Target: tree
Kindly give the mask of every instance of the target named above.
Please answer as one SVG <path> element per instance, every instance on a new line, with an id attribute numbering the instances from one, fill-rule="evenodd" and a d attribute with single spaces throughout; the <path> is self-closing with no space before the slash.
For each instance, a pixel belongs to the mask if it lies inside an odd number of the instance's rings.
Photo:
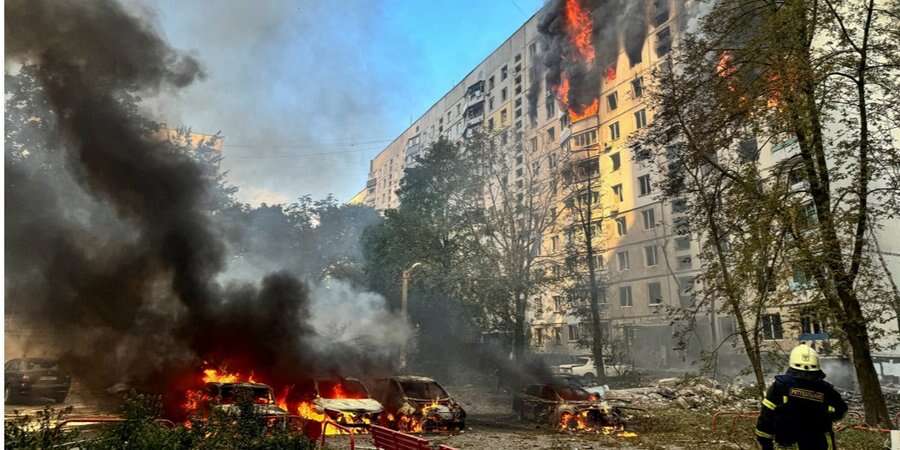
<path id="1" fill-rule="evenodd" d="M 698 30 L 685 36 L 662 82 L 676 86 L 658 90 L 662 113 L 655 121 L 654 151 L 671 161 L 699 162 L 728 180 L 729 188 L 776 211 L 777 220 L 790 242 L 784 251 L 789 262 L 812 276 L 818 298 L 849 347 L 864 401 L 867 423 L 887 425 L 889 419 L 871 356 L 871 336 L 867 324 L 872 317 L 865 307 L 870 287 L 878 283 L 868 276 L 871 256 L 867 234 L 870 222 L 897 216 L 897 140 L 892 134 L 897 117 L 898 67 L 897 30 L 900 26 L 897 1 L 879 7 L 874 0 L 793 0 L 778 2 L 751 0 L 720 0 L 713 5 L 709 14 L 700 20 Z M 737 149 L 748 134 L 765 146 L 791 154 L 768 167 L 761 161 L 759 171 L 741 171 L 719 159 L 725 149 Z M 767 187 L 784 175 L 802 183 L 802 187 L 786 191 Z M 688 115 L 665 112 L 668 105 L 677 111 L 696 113 L 706 121 L 706 126 L 691 128 Z M 689 144 L 666 148 L 669 141 L 682 139 Z"/>
<path id="2" fill-rule="evenodd" d="M 480 220 L 468 222 L 479 246 L 479 255 L 490 260 L 488 264 L 496 269 L 492 282 L 494 290 L 512 306 L 492 310 L 493 316 L 512 329 L 514 358 L 520 362 L 528 349 L 527 312 L 529 301 L 549 279 L 538 268 L 542 238 L 556 220 L 556 210 L 553 206 L 557 189 L 557 174 L 549 168 L 543 169 L 544 158 L 538 151 L 536 143 L 526 151 L 519 135 L 515 135 L 511 145 L 502 144 L 511 130 L 505 129 L 492 136 L 475 131 L 467 140 L 465 149 L 468 156 L 474 160 L 473 179 L 482 192 L 473 192 L 471 211 L 478 211 Z"/>
<path id="3" fill-rule="evenodd" d="M 605 287 L 602 281 L 599 253 L 596 246 L 602 241 L 603 220 L 610 214 L 601 207 L 602 187 L 600 177 L 599 150 L 595 144 L 579 150 L 567 150 L 561 162 L 562 168 L 562 185 L 565 198 L 565 218 L 559 222 L 568 222 L 565 266 L 568 277 L 563 281 L 571 302 L 577 306 L 576 310 L 589 320 L 591 334 L 590 347 L 594 361 L 596 374 L 601 383 L 606 377 L 604 362 L 604 341 L 603 324 L 601 320 L 601 299 L 606 297 Z M 587 308 L 582 308 L 586 293 L 587 299 Z"/>

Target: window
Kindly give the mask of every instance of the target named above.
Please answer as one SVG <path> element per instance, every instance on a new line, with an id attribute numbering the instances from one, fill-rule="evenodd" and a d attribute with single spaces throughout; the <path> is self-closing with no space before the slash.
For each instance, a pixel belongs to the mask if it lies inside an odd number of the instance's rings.
<path id="1" fill-rule="evenodd" d="M 617 217 L 615 220 L 617 228 L 617 232 L 618 236 L 625 236 L 627 233 L 627 225 L 626 218 L 624 217 Z"/>
<path id="2" fill-rule="evenodd" d="M 620 133 L 619 122 L 617 121 L 609 125 L 610 135 L 610 139 L 614 141 L 614 140 L 618 140 L 620 136 Z"/>
<path id="3" fill-rule="evenodd" d="M 529 142 L 530 151 L 535 153 L 538 149 L 538 144 L 537 137 L 532 137 Z"/>
<path id="4" fill-rule="evenodd" d="M 541 328 L 535 328 L 535 340 L 537 344 L 538 347 L 543 346 L 543 329 Z"/>
<path id="5" fill-rule="evenodd" d="M 516 118 L 520 118 L 522 115 L 522 110 L 523 109 L 519 108 L 515 110 L 515 116 Z"/>
<path id="6" fill-rule="evenodd" d="M 645 230 L 650 230 L 656 227 L 655 214 L 655 209 L 651 208 L 641 211 L 643 224 Z"/>
<path id="7" fill-rule="evenodd" d="M 563 304 L 562 297 L 560 296 L 553 296 L 554 307 L 554 311 L 557 312 L 562 312 L 563 310 Z"/>
<path id="8" fill-rule="evenodd" d="M 551 126 L 547 131 L 548 140 L 552 143 L 556 143 L 555 129 Z"/>
<path id="9" fill-rule="evenodd" d="M 595 270 L 601 270 L 604 266 L 604 264 L 603 255 L 597 254 L 596 253 L 593 257 L 594 265 Z"/>
<path id="10" fill-rule="evenodd" d="M 629 254 L 627 250 L 625 251 L 617 252 L 616 254 L 617 260 L 618 270 L 621 271 L 629 270 L 630 268 Z"/>
<path id="11" fill-rule="evenodd" d="M 808 289 L 812 287 L 812 281 L 806 272 L 799 268 L 795 268 L 792 275 L 792 279 L 789 283 L 790 288 L 795 291 Z"/>
<path id="12" fill-rule="evenodd" d="M 691 269 L 692 267 L 692 260 L 691 256 L 682 256 L 678 258 L 677 265 L 678 270 L 682 270 Z"/>
<path id="13" fill-rule="evenodd" d="M 619 288 L 619 292 L 620 306 L 625 307 L 629 307 L 633 306 L 632 294 L 630 286 L 623 286 Z"/>
<path id="14" fill-rule="evenodd" d="M 616 171 L 620 169 L 621 165 L 621 157 L 620 153 L 617 153 L 610 155 L 610 157 L 612 165 L 612 171 Z"/>
<path id="15" fill-rule="evenodd" d="M 495 79 L 493 75 L 489 77 L 488 84 L 488 89 L 489 91 L 493 89 L 495 85 Z"/>
<path id="16" fill-rule="evenodd" d="M 763 339 L 768 340 L 783 339 L 783 329 L 780 314 L 777 313 L 773 314 L 766 314 L 761 317 Z"/>
<path id="17" fill-rule="evenodd" d="M 551 239 L 551 250 L 553 251 L 557 251 L 559 246 L 559 237 L 554 235 Z"/>
<path id="18" fill-rule="evenodd" d="M 495 97 L 491 96 L 488 101 L 489 109 L 491 111 L 495 110 L 494 109 L 494 98 Z"/>
<path id="19" fill-rule="evenodd" d="M 521 54 L 516 54 L 514 60 L 514 61 L 518 63 L 520 60 L 521 62 Z M 518 64 L 516 67 L 516 71 L 520 70 L 520 66 Z"/>
<path id="20" fill-rule="evenodd" d="M 651 189 L 650 176 L 649 174 L 638 177 L 639 185 L 639 196 L 645 196 L 651 193 Z"/>
<path id="21" fill-rule="evenodd" d="M 826 332 L 824 321 L 822 319 L 814 310 L 806 308 L 800 312 L 800 316 L 801 334 L 818 334 Z"/>
<path id="22" fill-rule="evenodd" d="M 577 147 L 583 147 L 591 145 L 596 143 L 597 139 L 596 130 L 591 130 L 578 134 L 572 137 L 574 142 Z"/>
<path id="23" fill-rule="evenodd" d="M 608 109 L 609 111 L 613 111 L 618 108 L 617 107 L 618 105 L 617 92 L 613 92 L 612 94 L 607 95 L 607 99 Z"/>
<path id="24" fill-rule="evenodd" d="M 576 341 L 579 339 L 578 326 L 576 325 L 572 324 L 568 325 L 568 335 L 569 341 Z"/>
<path id="25" fill-rule="evenodd" d="M 536 56 L 537 52 L 537 47 L 536 43 L 531 43 L 529 46 L 529 55 L 532 59 L 533 58 Z"/>
<path id="26" fill-rule="evenodd" d="M 624 198 L 623 195 L 623 187 L 620 183 L 611 187 L 614 195 L 617 199 L 618 201 L 622 202 Z"/>
<path id="27" fill-rule="evenodd" d="M 501 89 L 501 101 L 506 101 L 508 96 L 508 92 L 506 87 L 505 87 Z"/>
<path id="28" fill-rule="evenodd" d="M 540 161 L 536 161 L 532 162 L 532 176 L 538 176 L 540 173 Z"/>
<path id="29" fill-rule="evenodd" d="M 501 124 L 505 126 L 508 120 L 508 113 L 506 109 L 503 109 L 501 112 Z"/>
<path id="30" fill-rule="evenodd" d="M 676 237 L 675 240 L 675 248 L 679 251 L 690 250 L 691 246 L 691 241 L 690 237 Z"/>
<path id="31" fill-rule="evenodd" d="M 674 200 L 673 200 L 671 204 L 672 212 L 674 214 L 682 213 L 687 211 L 688 207 L 687 199 L 679 198 Z"/>
<path id="32" fill-rule="evenodd" d="M 494 128 L 494 120 L 493 118 L 489 118 L 488 123 L 488 128 L 489 130 L 493 130 Z"/>
<path id="33" fill-rule="evenodd" d="M 632 80 L 631 83 L 633 95 L 636 99 L 642 97 L 643 93 L 643 82 L 642 77 L 639 76 Z"/>
<path id="34" fill-rule="evenodd" d="M 552 152 L 549 156 L 549 165 L 550 169 L 555 169 L 557 166 L 557 154 Z"/>
<path id="35" fill-rule="evenodd" d="M 657 33 L 656 40 L 656 52 L 659 58 L 665 55 L 671 50 L 671 35 L 670 31 L 668 27 L 662 29 Z"/>
<path id="36" fill-rule="evenodd" d="M 562 336 L 561 327 L 555 327 L 553 328 L 554 338 L 554 344 L 557 345 L 561 345 L 562 343 L 561 334 Z"/>
<path id="37" fill-rule="evenodd" d="M 636 129 L 641 129 L 647 127 L 646 109 L 642 109 L 634 113 Z"/>
<path id="38" fill-rule="evenodd" d="M 656 266 L 658 262 L 657 257 L 657 246 L 653 245 L 644 247 L 645 265 L 648 267 Z"/>
<path id="39" fill-rule="evenodd" d="M 693 295 L 693 291 L 694 277 L 681 277 L 678 279 L 679 289 L 679 295 L 680 303 L 682 307 L 688 307 L 692 305 L 694 296 Z"/>
<path id="40" fill-rule="evenodd" d="M 661 304 L 663 300 L 662 295 L 661 283 L 657 282 L 649 282 L 648 285 L 648 303 L 651 305 L 657 305 Z"/>
<path id="41" fill-rule="evenodd" d="M 508 67 L 509 66 L 505 65 L 501 68 L 501 81 L 505 80 L 508 76 Z"/>
<path id="42" fill-rule="evenodd" d="M 556 113 L 555 108 L 556 100 L 552 97 L 548 96 L 545 103 L 547 119 L 550 119 L 554 117 Z"/>
<path id="43" fill-rule="evenodd" d="M 560 266 L 556 265 L 555 265 L 553 266 L 552 267 L 552 272 L 553 276 L 555 279 L 559 279 L 561 274 Z"/>

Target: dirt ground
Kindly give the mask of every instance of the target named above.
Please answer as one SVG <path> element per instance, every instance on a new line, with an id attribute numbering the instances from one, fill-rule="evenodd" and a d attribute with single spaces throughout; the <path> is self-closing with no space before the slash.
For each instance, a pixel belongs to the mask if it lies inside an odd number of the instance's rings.
<path id="1" fill-rule="evenodd" d="M 630 438 L 594 434 L 560 432 L 547 425 L 519 421 L 511 410 L 511 395 L 468 385 L 464 386 L 447 386 L 447 390 L 466 408 L 468 415 L 466 431 L 453 434 L 433 434 L 423 436 L 435 444 L 445 444 L 460 449 L 510 450 L 520 449 L 575 450 L 600 449 L 646 450 L 687 450 L 756 449 L 753 431 L 756 422 L 752 419 L 738 419 L 732 429 L 730 420 L 723 421 L 714 433 L 711 427 L 713 411 L 697 410 L 684 410 L 676 406 L 667 408 L 656 407 L 644 412 L 634 412 L 626 429 L 638 435 Z M 883 443 L 887 435 L 878 433 L 851 430 L 838 433 L 838 449 L 875 450 L 884 448 Z M 76 388 L 63 405 L 50 405 L 55 408 L 73 407 L 72 415 L 87 415 L 108 412 L 83 399 Z M 6 405 L 5 411 L 8 416 L 15 410 L 29 415 L 45 407 L 45 403 L 25 405 Z M 348 440 L 346 436 L 328 437 L 327 449 L 347 449 Z M 357 448 L 375 448 L 367 435 L 355 436 Z"/>
<path id="2" fill-rule="evenodd" d="M 460 449 L 510 450 L 519 449 L 565 450 L 609 449 L 632 450 L 718 450 L 757 449 L 754 432 L 755 418 L 739 418 L 732 429 L 730 419 L 721 422 L 716 431 L 712 431 L 712 416 L 715 411 L 687 410 L 675 407 L 637 412 L 631 418 L 627 430 L 635 432 L 638 436 L 629 438 L 583 433 L 560 432 L 548 426 L 520 421 L 511 411 L 511 396 L 469 386 L 448 386 L 447 390 L 466 408 L 468 414 L 467 431 L 455 434 L 434 434 L 422 436 L 435 444 L 444 444 Z M 838 449 L 876 450 L 881 449 L 887 434 L 851 430 L 838 433 Z M 347 448 L 346 437 L 329 438 L 329 449 Z M 357 446 L 374 448 L 368 436 L 357 436 Z"/>

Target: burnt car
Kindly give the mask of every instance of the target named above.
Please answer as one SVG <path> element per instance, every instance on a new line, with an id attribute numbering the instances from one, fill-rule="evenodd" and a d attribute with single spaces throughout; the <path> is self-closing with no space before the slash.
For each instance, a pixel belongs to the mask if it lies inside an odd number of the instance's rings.
<path id="1" fill-rule="evenodd" d="M 611 407 L 607 402 L 600 400 L 599 396 L 570 383 L 556 382 L 552 383 L 528 385 L 513 398 L 513 409 L 521 420 L 532 421 L 551 425 L 562 430 L 579 430 L 596 431 L 619 430 L 624 429 L 625 417 L 619 407 Z"/>
<path id="2" fill-rule="evenodd" d="M 211 382 L 206 385 L 206 394 L 208 411 L 219 411 L 236 415 L 240 413 L 240 402 L 250 400 L 253 404 L 254 413 L 265 416 L 286 416 L 287 412 L 276 404 L 272 388 L 266 384 L 246 382 Z"/>
<path id="3" fill-rule="evenodd" d="M 356 378 L 324 378 L 313 380 L 312 390 L 304 389 L 306 397 L 304 403 L 311 404 L 310 411 L 301 411 L 301 415 L 314 420 L 322 421 L 326 416 L 340 425 L 354 431 L 366 431 L 371 423 L 377 423 L 383 410 L 382 405 L 370 395 L 365 385 Z M 302 402 L 301 408 L 305 407 Z"/>
<path id="4" fill-rule="evenodd" d="M 378 379 L 373 382 L 373 392 L 376 398 L 380 400 L 386 409 L 381 422 L 391 428 L 408 432 L 428 432 L 440 430 L 460 430 L 465 428 L 466 412 L 446 391 L 441 385 L 431 378 L 416 376 L 396 376 L 390 378 Z"/>
<path id="5" fill-rule="evenodd" d="M 23 401 L 49 399 L 57 403 L 62 403 L 68 395 L 71 384 L 71 377 L 59 367 L 58 360 L 44 358 L 21 358 L 7 361 L 5 365 L 5 403 Z"/>

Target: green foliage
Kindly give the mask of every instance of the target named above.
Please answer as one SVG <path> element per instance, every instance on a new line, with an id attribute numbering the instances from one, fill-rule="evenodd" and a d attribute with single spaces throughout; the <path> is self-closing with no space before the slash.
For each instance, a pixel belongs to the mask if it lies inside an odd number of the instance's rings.
<path id="1" fill-rule="evenodd" d="M 95 450 L 180 450 L 184 449 L 217 450 L 243 449 L 250 450 L 303 450 L 315 448 L 315 444 L 296 431 L 279 425 L 267 426 L 267 419 L 256 412 L 251 398 L 240 399 L 238 413 L 216 412 L 206 421 L 194 421 L 190 428 L 181 425 L 171 426 L 169 422 L 160 420 L 161 405 L 158 396 L 131 393 L 120 408 L 123 421 L 79 431 L 70 430 L 60 426 L 60 421 L 71 413 L 71 409 L 59 410 L 46 409 L 33 416 L 16 416 L 7 422 L 5 428 L 5 440 L 7 449 L 45 449 L 54 447 L 67 448 L 77 442 L 77 448 Z"/>

